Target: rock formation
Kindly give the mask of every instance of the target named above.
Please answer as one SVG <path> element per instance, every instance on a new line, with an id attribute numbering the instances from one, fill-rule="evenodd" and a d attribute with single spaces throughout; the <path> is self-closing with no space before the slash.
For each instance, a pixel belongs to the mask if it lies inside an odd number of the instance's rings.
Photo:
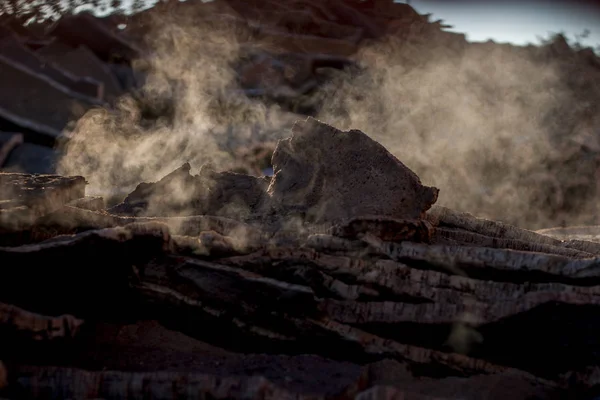
<path id="1" fill-rule="evenodd" d="M 563 240 L 433 205 L 438 191 L 421 185 L 417 176 L 365 134 L 357 131 L 342 132 L 312 119 L 297 124 L 292 137 L 281 142 L 274 154 L 275 176 L 269 180 L 203 168 L 195 177 L 187 164 L 155 184 L 140 184 L 119 207 L 106 210 L 100 198 L 85 198 L 85 178 L 0 174 L 3 183 L 2 211 L 21 212 L 27 219 L 2 218 L 0 291 L 0 396 L 4 398 L 102 398 L 377 399 L 581 398 L 590 398 L 599 389 L 595 372 L 600 364 L 598 332 L 600 244 L 581 240 Z M 308 210 L 328 196 L 340 201 L 338 207 L 326 208 L 316 219 Z M 243 201 L 253 214 L 221 213 L 227 202 Z M 309 184 L 334 173 L 338 178 L 315 192 Z M 181 187 L 190 187 L 189 196 L 173 198 Z M 335 197 L 335 191 L 343 191 L 350 198 Z"/>

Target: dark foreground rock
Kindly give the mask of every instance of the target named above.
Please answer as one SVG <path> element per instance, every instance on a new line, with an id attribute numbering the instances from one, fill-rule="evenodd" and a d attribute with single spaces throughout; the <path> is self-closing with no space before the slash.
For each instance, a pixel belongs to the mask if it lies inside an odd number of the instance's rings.
<path id="1" fill-rule="evenodd" d="M 32 175 L 20 173 L 0 173 L 0 232 L 7 230 L 21 230 L 26 229 L 39 217 L 53 211 L 74 200 L 84 197 L 86 183 L 84 177 L 63 177 L 55 175 Z"/>
<path id="2" fill-rule="evenodd" d="M 240 219 L 246 219 L 252 216 L 264 214 L 267 210 L 269 200 L 266 195 L 268 179 L 230 172 L 217 172 L 205 166 L 201 168 L 199 174 L 195 176 L 190 175 L 191 166 L 187 163 L 155 183 L 142 183 L 120 204 L 109 210 L 115 214 L 147 216 L 207 215 L 224 216 Z"/>
<path id="3" fill-rule="evenodd" d="M 282 142 L 275 154 L 276 175 L 270 179 L 204 169 L 194 177 L 187 164 L 155 184 L 142 184 L 116 209 L 104 210 L 100 198 L 86 197 L 83 177 L 0 175 L 11 191 L 3 195 L 4 203 L 30 212 L 26 225 L 13 224 L 0 239 L 0 398 L 68 398 L 364 399 L 592 399 L 598 392 L 600 297 L 600 244 L 581 240 L 563 240 L 432 205 L 438 190 L 422 186 L 415 175 L 360 131 L 341 132 L 312 120 L 298 124 L 292 139 Z M 310 211 L 332 195 L 339 208 L 322 207 L 326 215 Z M 336 173 L 340 179 L 321 186 L 311 184 Z M 371 182 L 355 181 L 362 172 Z M 335 191 L 346 190 L 345 197 L 335 197 Z M 366 154 L 354 155 L 359 144 Z M 221 212 L 228 208 L 250 212 Z"/>

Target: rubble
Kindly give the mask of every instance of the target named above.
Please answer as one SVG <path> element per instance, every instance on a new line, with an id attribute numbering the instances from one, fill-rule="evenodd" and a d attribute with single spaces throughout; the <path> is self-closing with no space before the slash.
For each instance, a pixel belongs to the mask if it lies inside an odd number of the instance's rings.
<path id="1" fill-rule="evenodd" d="M 308 399 L 481 398 L 481 392 L 518 399 L 575 397 L 584 398 L 598 389 L 593 367 L 599 364 L 596 320 L 600 303 L 598 253 L 581 250 L 593 246 L 563 240 L 433 205 L 438 191 L 421 185 L 417 176 L 362 131 L 342 132 L 317 120 L 298 121 L 291 138 L 282 140 L 274 153 L 275 174 L 271 179 L 201 168 L 199 175 L 191 175 L 187 164 L 155 183 L 141 184 L 118 206 L 106 209 L 101 198 L 85 196 L 85 178 L 0 173 L 3 186 L 13 188 L 3 195 L 3 211 L 23 210 L 27 223 L 15 224 L 16 218 L 3 218 L 5 234 L 0 237 L 0 331 L 4 333 L 0 353 L 2 398 L 61 396 L 82 398 L 147 396 L 193 398 L 200 396 L 237 399 L 280 398 Z M 317 218 L 297 210 L 310 210 L 321 197 L 308 194 L 299 183 L 316 181 L 334 167 L 337 179 L 325 186 L 328 197 L 348 186 L 352 192 L 346 203 L 327 209 Z M 245 205 L 252 213 L 222 212 L 229 203 Z M 370 186 L 352 186 L 374 170 L 380 174 L 369 177 Z M 340 154 L 330 166 L 332 147 Z M 282 178 L 296 185 L 280 188 Z M 390 199 L 404 200 L 399 208 Z"/>

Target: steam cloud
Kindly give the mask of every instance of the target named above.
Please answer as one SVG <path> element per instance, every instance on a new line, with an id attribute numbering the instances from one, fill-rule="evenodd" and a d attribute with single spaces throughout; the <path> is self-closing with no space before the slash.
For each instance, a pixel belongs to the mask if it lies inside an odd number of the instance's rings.
<path id="1" fill-rule="evenodd" d="M 555 212 L 576 195 L 565 192 L 554 167 L 564 159 L 564 143 L 586 130 L 577 123 L 577 98 L 558 64 L 537 62 L 529 50 L 495 45 L 493 49 L 469 45 L 461 56 L 451 49 L 426 42 L 389 40 L 363 48 L 356 58 L 368 69 L 356 77 L 342 73 L 319 93 L 324 104 L 317 118 L 342 129 L 360 129 L 379 141 L 420 176 L 424 184 L 441 188 L 438 204 L 534 229 L 564 224 L 595 223 L 595 202 L 586 200 L 577 206 L 578 213 L 562 214 Z M 153 37 L 153 53 L 143 62 L 149 73 L 143 92 L 144 107 L 129 97 L 122 99 L 115 111 L 93 110 L 79 121 L 59 166 L 61 174 L 82 174 L 91 183 L 88 191 L 106 195 L 118 188 L 128 189 L 142 181 L 155 181 L 187 162 L 196 168 L 209 161 L 222 170 L 231 168 L 236 162 L 229 149 L 256 141 L 286 137 L 290 133 L 282 128 L 268 137 L 252 136 L 252 126 L 284 126 L 289 117 L 277 109 L 250 100 L 240 95 L 232 65 L 243 46 L 244 33 L 223 23 L 203 24 L 179 19 L 175 25 L 163 22 Z M 173 105 L 165 108 L 168 118 L 159 118 L 148 126 L 142 116 L 145 107 L 157 109 L 171 101 Z M 595 159 L 591 161 L 581 168 L 595 168 Z M 584 186 L 583 191 L 596 189 Z"/>
<path id="2" fill-rule="evenodd" d="M 176 24 L 161 21 L 150 40 L 153 51 L 146 59 L 138 61 L 136 67 L 147 72 L 145 85 L 137 98 L 126 96 L 119 101 L 114 110 L 96 109 L 89 111 L 75 126 L 58 166 L 58 172 L 62 174 L 79 174 L 85 176 L 89 183 L 88 192 L 93 194 L 116 195 L 126 193 L 142 181 L 156 181 L 188 161 L 196 168 L 208 162 L 226 170 L 236 163 L 228 149 L 257 139 L 252 137 L 254 125 L 275 125 L 286 115 L 239 95 L 232 63 L 239 54 L 239 32 L 221 21 L 206 21 L 202 25 L 178 15 Z"/>

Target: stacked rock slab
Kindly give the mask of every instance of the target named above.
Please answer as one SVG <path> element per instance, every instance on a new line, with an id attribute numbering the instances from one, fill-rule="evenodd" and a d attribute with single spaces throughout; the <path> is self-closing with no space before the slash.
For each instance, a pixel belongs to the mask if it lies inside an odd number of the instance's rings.
<path id="1" fill-rule="evenodd" d="M 31 207 L 48 192 L 47 206 L 29 220 L 21 242 L 0 237 L 0 398 L 89 398 L 352 399 L 469 399 L 492 398 L 530 399 L 591 398 L 598 392 L 600 297 L 600 244 L 581 240 L 565 241 L 433 205 L 439 191 L 422 185 L 415 174 L 362 131 L 343 132 L 311 118 L 296 125 L 291 138 L 281 141 L 273 156 L 275 176 L 263 178 L 202 168 L 198 175 L 190 174 L 191 166 L 186 164 L 156 183 L 141 183 L 121 205 L 106 211 L 100 198 L 85 198 L 83 177 L 0 175 L 0 188 L 14 188 L 1 197 L 3 206 Z"/>

